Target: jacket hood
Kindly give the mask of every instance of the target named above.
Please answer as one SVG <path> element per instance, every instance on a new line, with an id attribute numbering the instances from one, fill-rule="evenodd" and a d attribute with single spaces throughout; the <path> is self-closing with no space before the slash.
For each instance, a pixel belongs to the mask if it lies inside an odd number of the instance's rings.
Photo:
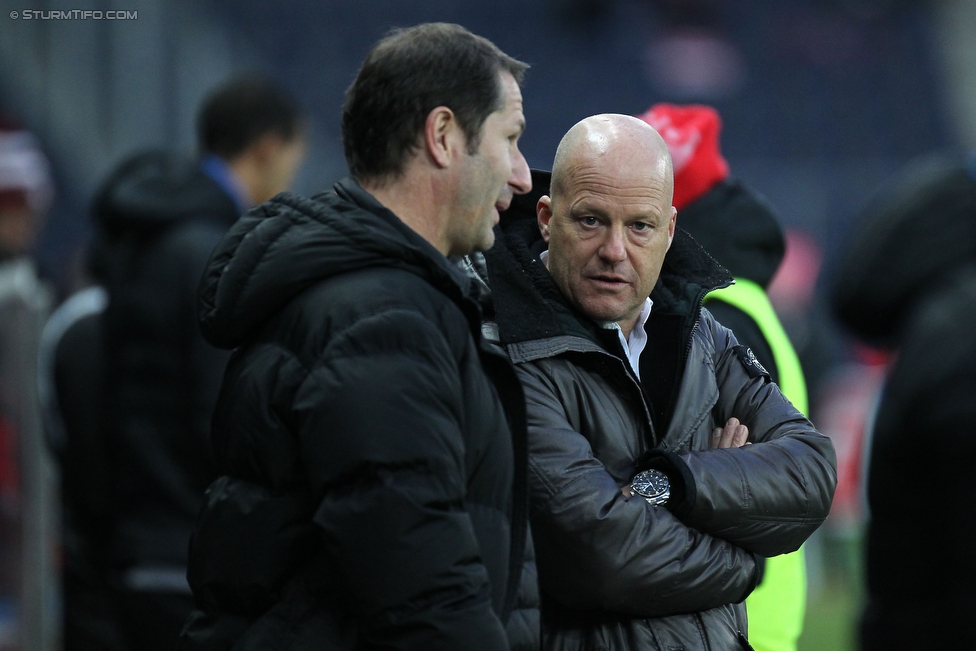
<path id="1" fill-rule="evenodd" d="M 495 312 L 498 320 L 500 341 L 509 344 L 563 335 L 578 336 L 592 339 L 599 326 L 579 312 L 567 301 L 537 255 L 546 248 L 536 222 L 535 207 L 539 197 L 549 192 L 550 173 L 532 170 L 533 189 L 529 194 L 516 196 L 508 210 L 501 216 L 500 225 L 502 232 L 496 236 L 496 245 L 486 253 Z M 677 227 L 671 247 L 665 258 L 659 279 L 651 295 L 655 310 L 691 315 L 699 308 L 704 294 L 713 289 L 729 285 L 732 281 L 731 275 L 684 230 Z"/>
<path id="2" fill-rule="evenodd" d="M 100 187 L 93 204 L 93 219 L 109 234 L 133 231 L 149 233 L 181 221 L 195 219 L 216 219 L 230 224 L 238 215 L 233 199 L 226 194 L 217 183 L 201 171 L 196 160 L 164 152 L 152 151 L 136 155 L 122 163 Z"/>
<path id="3" fill-rule="evenodd" d="M 964 266 L 976 262 L 976 170 L 943 160 L 927 159 L 913 165 L 882 188 L 865 210 L 836 271 L 832 295 L 833 306 L 840 320 L 857 335 L 875 343 L 894 343 L 906 317 L 920 299 Z"/>
<path id="4" fill-rule="evenodd" d="M 785 254 L 785 242 L 783 232 L 772 209 L 763 197 L 738 181 L 726 180 L 718 183 L 706 193 L 678 212 L 677 223 L 692 235 L 699 244 L 734 276 L 749 279 L 766 289 L 779 267 Z"/>
<path id="5" fill-rule="evenodd" d="M 235 348 L 294 297 L 315 283 L 336 275 L 376 266 L 404 269 L 419 275 L 458 302 L 474 293 L 471 280 L 351 179 L 344 179 L 335 185 L 333 190 L 307 199 L 286 192 L 248 211 L 231 229 L 212 254 L 199 290 L 198 315 L 202 333 L 213 345 L 224 348 Z"/>

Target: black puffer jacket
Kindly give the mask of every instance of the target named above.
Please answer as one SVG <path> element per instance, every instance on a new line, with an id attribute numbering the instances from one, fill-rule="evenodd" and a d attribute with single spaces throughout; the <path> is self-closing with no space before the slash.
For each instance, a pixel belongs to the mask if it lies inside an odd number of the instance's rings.
<path id="1" fill-rule="evenodd" d="M 188 540 L 203 502 L 203 491 L 216 478 L 209 451 L 210 419 L 229 354 L 204 342 L 195 320 L 196 290 L 211 252 L 238 215 L 234 201 L 190 159 L 152 151 L 124 162 L 106 181 L 96 199 L 93 210 L 99 233 L 95 254 L 95 270 L 110 296 L 103 322 L 105 358 L 105 414 L 114 508 L 112 546 L 112 561 L 121 570 L 137 567 L 172 568 L 177 578 L 186 562 Z"/>
<path id="2" fill-rule="evenodd" d="M 475 283 L 350 179 L 311 200 L 283 194 L 247 214 L 217 248 L 201 288 L 201 323 L 207 337 L 220 347 L 238 347 L 229 366 L 214 420 L 214 453 L 224 477 L 213 485 L 192 546 L 189 578 L 199 607 L 184 633 L 181 649 L 502 649 L 537 649 L 538 627 L 534 574 L 525 576 L 524 609 L 515 614 L 527 534 L 524 396 L 505 354 L 481 339 Z"/>
<path id="3" fill-rule="evenodd" d="M 976 478 L 971 467 L 976 454 L 976 330 L 976 157 L 970 167 L 934 160 L 913 166 L 885 187 L 868 207 L 836 273 L 833 301 L 842 322 L 863 339 L 896 345 L 899 353 L 885 385 L 876 416 L 870 450 L 867 491 L 870 510 L 866 545 L 867 606 L 862 622 L 861 649 L 976 649 L 976 632 L 971 621 L 976 581 L 976 517 Z"/>
<path id="4" fill-rule="evenodd" d="M 543 601 L 543 648 L 548 649 L 703 649 L 747 649 L 745 608 L 740 604 L 759 579 L 761 557 L 795 550 L 827 517 L 836 479 L 833 447 L 754 366 L 745 364 L 733 336 L 700 307 L 704 292 L 731 279 L 685 232 L 679 231 L 666 258 L 647 326 L 648 344 L 641 357 L 641 383 L 627 367 L 615 330 L 604 330 L 568 305 L 537 255 L 542 245 L 534 219 L 511 222 L 495 247 L 486 254 L 500 338 L 516 364 L 526 392 L 529 430 L 531 511 Z M 666 469 L 673 480 L 671 509 L 653 508 L 640 498 L 626 500 L 621 493 L 640 465 Z M 751 446 L 735 450 L 708 451 L 711 429 L 735 415 L 750 428 Z"/>

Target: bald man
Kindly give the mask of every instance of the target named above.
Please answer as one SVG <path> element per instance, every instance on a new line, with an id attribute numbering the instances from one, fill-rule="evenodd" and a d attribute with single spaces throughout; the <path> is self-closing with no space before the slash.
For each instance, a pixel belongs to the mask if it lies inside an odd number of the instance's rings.
<path id="1" fill-rule="evenodd" d="M 679 228 L 672 200 L 673 173 L 668 149 L 657 132 L 641 120 L 623 115 L 598 115 L 579 122 L 566 134 L 557 151 L 550 180 L 536 172 L 530 203 L 518 202 L 504 215 L 504 231 L 486 257 L 499 339 L 515 363 L 526 392 L 529 428 L 531 513 L 543 606 L 544 649 L 749 649 L 744 600 L 762 578 L 763 558 L 795 550 L 826 519 L 836 482 L 835 458 L 831 443 L 787 401 L 751 352 L 700 306 L 706 292 L 732 282 L 728 273 Z"/>

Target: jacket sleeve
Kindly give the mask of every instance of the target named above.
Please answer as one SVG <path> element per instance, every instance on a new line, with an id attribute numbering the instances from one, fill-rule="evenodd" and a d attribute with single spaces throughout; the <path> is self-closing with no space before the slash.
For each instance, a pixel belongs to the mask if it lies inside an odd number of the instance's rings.
<path id="1" fill-rule="evenodd" d="M 548 371 L 551 361 L 521 364 L 518 368 L 525 389 L 528 421 L 531 514 L 540 580 L 544 592 L 570 608 L 607 610 L 647 617 L 656 617 L 699 611 L 743 600 L 755 586 L 761 571 L 754 556 L 732 544 L 698 532 L 685 525 L 665 509 L 653 507 L 641 498 L 624 499 L 617 482 L 594 455 L 588 440 L 573 427 Z"/>
<path id="2" fill-rule="evenodd" d="M 713 337 L 715 373 L 719 397 L 713 412 L 717 424 L 735 416 L 749 428 L 751 444 L 737 449 L 681 451 L 669 456 L 681 466 L 681 474 L 688 485 L 688 503 L 674 505 L 673 510 L 685 524 L 764 556 L 772 556 L 796 550 L 824 521 L 829 511 L 836 483 L 836 459 L 832 444 L 785 398 L 776 385 L 759 376 L 752 375 L 735 349 L 737 342 L 729 330 L 717 324 L 704 310 L 701 325 L 703 335 Z"/>

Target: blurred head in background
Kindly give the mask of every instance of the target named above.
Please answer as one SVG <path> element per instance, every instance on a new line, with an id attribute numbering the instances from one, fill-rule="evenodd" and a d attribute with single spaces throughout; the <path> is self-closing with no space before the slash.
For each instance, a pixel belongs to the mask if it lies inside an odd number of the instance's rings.
<path id="1" fill-rule="evenodd" d="M 53 196 L 53 187 L 47 159 L 32 134 L 7 120 L 0 118 L 0 260 L 25 254 L 31 250 Z"/>
<path id="2" fill-rule="evenodd" d="M 226 162 L 246 192 L 249 206 L 262 203 L 290 186 L 304 156 L 306 124 L 301 110 L 292 96 L 270 80 L 260 76 L 246 76 L 230 82 L 214 91 L 206 98 L 198 116 L 197 133 L 199 150 L 203 156 L 216 156 Z"/>

